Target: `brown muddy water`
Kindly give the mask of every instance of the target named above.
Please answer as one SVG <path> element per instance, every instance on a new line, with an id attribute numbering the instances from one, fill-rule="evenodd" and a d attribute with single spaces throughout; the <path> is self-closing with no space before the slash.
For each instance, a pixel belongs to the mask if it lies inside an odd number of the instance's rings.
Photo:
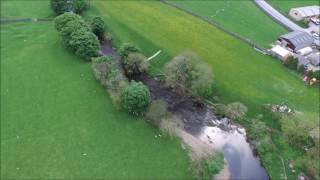
<path id="1" fill-rule="evenodd" d="M 129 77 L 129 80 L 141 81 L 147 86 L 149 87 L 153 100 L 162 100 L 166 102 L 169 111 L 182 119 L 184 123 L 186 131 L 206 143 L 213 147 L 213 149 L 222 151 L 228 163 L 231 175 L 231 179 L 240 180 L 267 180 L 269 177 L 265 169 L 261 164 L 258 158 L 254 154 L 250 144 L 247 142 L 245 129 L 235 125 L 229 119 L 220 119 L 214 114 L 214 110 L 200 101 L 198 98 L 192 97 L 181 96 L 177 94 L 170 88 L 166 86 L 164 81 L 154 78 L 147 74 L 142 74 Z M 121 65 L 120 58 L 115 48 L 112 48 L 110 41 L 103 41 L 101 53 L 106 56 L 112 56 Z"/>

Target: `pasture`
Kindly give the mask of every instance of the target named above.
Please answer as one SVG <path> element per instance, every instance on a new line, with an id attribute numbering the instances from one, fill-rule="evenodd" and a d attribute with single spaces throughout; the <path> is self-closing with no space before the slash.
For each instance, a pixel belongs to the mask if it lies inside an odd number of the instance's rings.
<path id="1" fill-rule="evenodd" d="M 238 34 L 243 37 L 251 40 L 251 41 L 268 48 L 270 44 L 274 42 L 279 36 L 288 32 L 284 27 L 275 22 L 251 1 L 235 1 L 230 0 L 226 1 L 170 1 L 170 3 L 174 4 L 182 8 L 192 12 L 198 15 L 218 24 L 228 30 Z"/>
<path id="2" fill-rule="evenodd" d="M 95 79 L 89 64 L 71 54 L 64 48 L 52 22 L 39 23 L 28 23 L 1 24 L 1 179 L 42 179 L 46 178 L 77 179 L 112 178 L 110 179 L 143 178 L 149 179 L 190 178 L 188 157 L 186 152 L 181 148 L 180 141 L 174 139 L 154 137 L 161 133 L 141 119 L 135 119 L 123 112 L 115 109 L 107 93 Z M 14 17 L 46 17 L 52 14 L 45 1 L 29 1 L 25 4 L 20 1 L 1 1 L 1 16 Z M 26 9 L 22 6 L 31 7 Z"/>
<path id="3" fill-rule="evenodd" d="M 241 101 L 249 107 L 249 116 L 252 117 L 263 113 L 262 109 L 262 105 L 268 103 L 278 104 L 285 103 L 299 112 L 303 120 L 310 121 L 318 121 L 318 111 L 319 107 L 318 90 L 315 88 L 305 86 L 297 74 L 287 69 L 277 61 L 272 58 L 268 57 L 257 52 L 244 43 L 228 35 L 209 24 L 195 17 L 160 2 L 108 1 L 92 1 L 93 8 L 86 15 L 87 17 L 96 16 L 102 16 L 107 24 L 107 28 L 117 45 L 123 42 L 131 42 L 138 45 L 148 57 L 149 56 L 161 49 L 164 52 L 152 62 L 153 67 L 152 72 L 155 74 L 162 70 L 164 64 L 177 54 L 186 50 L 191 50 L 195 52 L 205 61 L 211 65 L 215 75 L 215 95 L 219 96 L 223 102 L 227 103 L 235 101 Z M 282 166 L 279 156 L 275 154 L 271 163 L 267 164 L 267 168 L 272 177 L 278 179 L 283 171 L 280 167 Z M 286 145 L 281 140 L 280 150 L 279 154 L 284 157 L 286 161 L 291 158 L 301 155 L 298 151 Z M 272 122 L 267 118 L 265 120 L 269 125 L 278 122 Z M 293 173 L 287 172 L 289 177 L 293 177 Z M 276 138 L 282 138 L 276 135 Z"/>

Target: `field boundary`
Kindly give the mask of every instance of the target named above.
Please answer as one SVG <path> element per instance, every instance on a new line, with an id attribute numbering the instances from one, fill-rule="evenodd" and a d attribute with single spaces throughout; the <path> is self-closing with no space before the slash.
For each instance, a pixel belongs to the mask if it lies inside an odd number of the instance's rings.
<path id="1" fill-rule="evenodd" d="M 44 22 L 53 21 L 54 18 L 1 18 L 1 24 L 17 23 L 20 22 Z"/>
<path id="2" fill-rule="evenodd" d="M 170 2 L 166 0 L 160 0 L 160 2 L 161 2 L 168 5 L 178 9 L 187 13 L 200 19 L 213 26 L 234 37 L 243 42 L 244 42 L 250 46 L 255 50 L 265 55 L 269 54 L 268 50 L 265 48 L 247 38 L 244 37 L 236 33 L 229 30 L 228 30 L 221 25 L 216 22 L 209 19 L 205 17 L 199 15 L 190 10 L 185 9 L 178 5 Z"/>

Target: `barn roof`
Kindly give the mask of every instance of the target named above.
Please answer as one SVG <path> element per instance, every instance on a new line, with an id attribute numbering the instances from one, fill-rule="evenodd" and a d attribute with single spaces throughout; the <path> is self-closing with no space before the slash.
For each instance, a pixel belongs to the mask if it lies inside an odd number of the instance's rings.
<path id="1" fill-rule="evenodd" d="M 308 46 L 311 46 L 314 41 L 313 37 L 309 34 L 307 32 L 299 31 L 294 31 L 287 34 L 281 36 L 280 38 L 286 39 L 292 43 L 295 47 L 295 50 L 298 50 Z"/>
<path id="2" fill-rule="evenodd" d="M 298 11 L 302 18 L 303 17 L 308 17 L 313 16 L 320 15 L 320 7 L 318 6 L 307 6 L 305 7 L 293 8 L 290 10 Z"/>

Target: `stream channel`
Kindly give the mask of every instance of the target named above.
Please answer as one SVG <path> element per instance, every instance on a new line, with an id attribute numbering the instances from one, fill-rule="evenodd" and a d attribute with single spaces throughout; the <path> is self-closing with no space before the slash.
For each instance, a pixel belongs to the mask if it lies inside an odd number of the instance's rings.
<path id="1" fill-rule="evenodd" d="M 166 102 L 170 112 L 180 117 L 184 123 L 186 131 L 195 137 L 207 143 L 216 150 L 221 150 L 228 163 L 231 176 L 231 179 L 256 180 L 267 180 L 269 177 L 265 169 L 261 164 L 259 159 L 253 152 L 253 150 L 246 139 L 246 133 L 245 129 L 236 125 L 230 120 L 225 118 L 221 119 L 217 118 L 212 108 L 202 103 L 196 97 L 188 97 L 177 95 L 171 88 L 167 87 L 163 81 L 146 74 L 141 74 L 128 78 L 131 80 L 140 81 L 149 87 L 153 100 L 162 100 Z M 111 56 L 120 63 L 120 57 L 116 50 L 112 46 L 110 41 L 107 40 L 101 43 L 102 49 L 102 54 L 106 56 Z"/>

